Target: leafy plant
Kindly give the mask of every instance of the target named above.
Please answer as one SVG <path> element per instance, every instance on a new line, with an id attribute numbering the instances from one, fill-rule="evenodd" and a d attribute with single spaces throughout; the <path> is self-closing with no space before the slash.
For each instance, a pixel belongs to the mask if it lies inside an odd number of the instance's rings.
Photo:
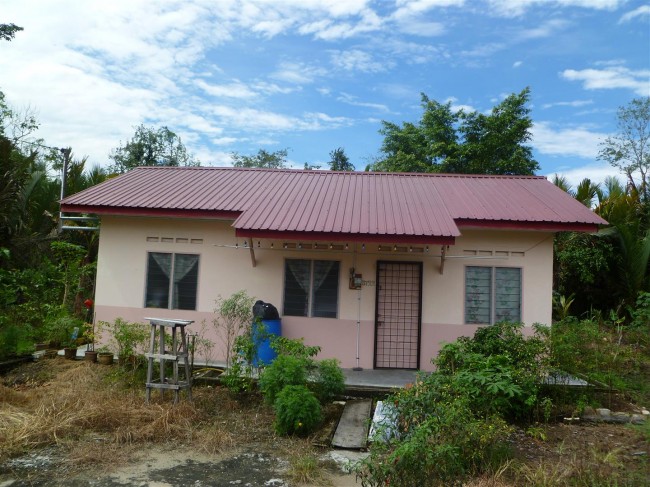
<path id="1" fill-rule="evenodd" d="M 229 369 L 232 365 L 234 355 L 235 360 L 239 360 L 239 356 L 243 343 L 236 344 L 238 337 L 244 334 L 248 335 L 252 334 L 250 328 L 253 321 L 253 317 L 252 308 L 256 298 L 248 296 L 245 290 L 240 290 L 232 295 L 228 298 L 218 297 L 214 311 L 215 315 L 212 321 L 213 326 L 218 336 L 225 346 L 226 356 L 226 365 Z M 251 358 L 252 362 L 252 355 L 248 353 Z"/>
<path id="2" fill-rule="evenodd" d="M 104 322 L 99 323 L 99 330 L 108 329 L 112 336 L 111 343 L 118 355 L 123 361 L 127 361 L 132 357 L 139 353 L 143 353 L 146 348 L 150 332 L 148 326 L 142 323 L 134 322 L 128 322 L 118 316 L 112 323 Z"/>
<path id="3" fill-rule="evenodd" d="M 260 388 L 265 400 L 269 404 L 274 404 L 279 394 L 286 386 L 293 385 L 306 385 L 308 372 L 307 370 L 308 364 L 306 359 L 288 355 L 281 355 L 276 358 L 272 364 L 264 369 L 260 377 L 259 384 Z"/>
<path id="4" fill-rule="evenodd" d="M 299 436 L 305 436 L 313 432 L 322 420 L 322 416 L 321 405 L 314 395 L 308 388 L 303 385 L 288 385 L 282 389 L 275 400 L 274 407 L 276 418 L 274 425 L 277 432 L 282 435 L 290 435 L 295 434 Z"/>
<path id="5" fill-rule="evenodd" d="M 312 386 L 315 393 L 321 404 L 325 404 L 333 400 L 335 396 L 342 394 L 345 389 L 345 378 L 337 359 L 326 359 L 317 362 L 316 369 L 314 373 Z"/>

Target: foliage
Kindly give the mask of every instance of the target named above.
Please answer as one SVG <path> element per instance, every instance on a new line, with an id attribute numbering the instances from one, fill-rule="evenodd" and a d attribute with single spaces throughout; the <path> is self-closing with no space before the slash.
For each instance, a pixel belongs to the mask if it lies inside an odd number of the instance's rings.
<path id="1" fill-rule="evenodd" d="M 189 153 L 178 135 L 165 126 L 158 128 L 142 125 L 135 127 L 135 132 L 130 141 L 113 150 L 109 156 L 113 163 L 109 168 L 112 173 L 124 173 L 136 167 L 147 166 L 161 167 L 168 166 L 196 166 L 200 163 Z"/>
<path id="2" fill-rule="evenodd" d="M 448 377 L 447 387 L 466 396 L 473 410 L 478 414 L 491 415 L 496 414 L 510 418 L 526 418 L 531 415 L 537 402 L 540 382 L 547 372 L 545 357 L 548 350 L 544 338 L 539 335 L 527 338 L 522 335 L 522 324 L 505 322 L 501 322 L 491 326 L 480 328 L 472 338 L 461 337 L 456 341 L 443 347 L 434 362 L 440 375 Z"/>
<path id="3" fill-rule="evenodd" d="M 23 27 L 20 27 L 12 23 L 8 24 L 0 24 L 0 40 L 10 41 L 15 38 L 15 33 L 24 30 Z"/>
<path id="4" fill-rule="evenodd" d="M 402 419 L 399 423 L 399 437 L 388 441 L 376 441 L 372 443 L 369 457 L 355 467 L 363 487 L 380 485 L 421 486 L 459 485 L 470 476 L 493 470 L 509 454 L 505 442 L 509 429 L 503 420 L 497 417 L 481 418 L 476 416 L 469 404 L 460 398 L 441 401 L 428 395 L 433 390 L 425 383 L 420 382 L 413 389 L 401 391 L 392 397 L 402 414 Z M 422 398 L 420 394 L 425 394 L 428 398 Z"/>
<path id="5" fill-rule="evenodd" d="M 229 390 L 232 394 L 239 394 L 252 392 L 254 388 L 253 376 L 255 375 L 255 369 L 254 365 L 257 357 L 257 350 L 259 341 L 266 334 L 262 323 L 255 323 L 255 331 L 253 325 L 249 322 L 243 329 L 242 333 L 235 337 L 232 348 L 230 365 L 222 376 L 222 382 Z M 250 312 L 252 317 L 252 306 Z"/>
<path id="6" fill-rule="evenodd" d="M 265 401 L 269 404 L 274 404 L 280 392 L 288 385 L 305 385 L 307 381 L 308 371 L 307 372 L 308 362 L 304 359 L 289 355 L 280 355 L 274 360 L 272 364 L 265 368 L 262 373 L 259 380 L 259 386 Z"/>
<path id="7" fill-rule="evenodd" d="M 61 308 L 58 313 L 49 317 L 44 328 L 44 335 L 47 340 L 57 346 L 64 347 L 76 347 L 76 340 L 83 326 L 83 321 L 69 315 Z"/>
<path id="8" fill-rule="evenodd" d="M 530 99 L 530 91 L 527 87 L 519 93 L 510 95 L 492 109 L 490 114 L 476 112 L 454 111 L 450 102 L 442 104 L 422 94 L 423 114 L 418 124 L 406 122 L 401 126 L 384 120 L 380 133 L 385 137 L 381 149 L 384 157 L 368 167 L 375 171 L 465 173 L 482 174 L 533 174 L 540 167 L 533 158 L 531 146 L 526 145 L 531 139 L 532 120 L 527 105 Z"/>
<path id="9" fill-rule="evenodd" d="M 650 300 L 645 293 L 639 298 L 639 305 L 632 314 L 635 318 L 632 326 L 625 326 L 622 319 L 612 313 L 608 320 L 597 316 L 582 320 L 570 316 L 553 324 L 550 333 L 550 352 L 551 366 L 563 372 L 581 376 L 592 381 L 596 381 L 643 399 L 648 392 L 646 372 L 650 359 L 650 340 L 648 336 L 648 322 L 644 321 L 650 312 Z"/>
<path id="10" fill-rule="evenodd" d="M 312 389 L 322 405 L 332 401 L 337 395 L 341 395 L 345 389 L 345 378 L 337 359 L 325 359 L 317 362 L 313 376 Z"/>
<path id="11" fill-rule="evenodd" d="M 647 203 L 650 197 L 648 185 L 648 172 L 650 168 L 650 97 L 633 99 L 627 106 L 618 108 L 617 117 L 618 133 L 605 139 L 599 152 L 599 159 L 603 160 L 622 171 L 626 175 L 629 186 L 641 196 L 641 200 Z M 635 180 L 636 175 L 640 176 L 640 183 Z"/>
<path id="12" fill-rule="evenodd" d="M 249 296 L 245 290 L 241 290 L 226 298 L 218 297 L 214 311 L 215 316 L 212 321 L 213 326 L 219 338 L 225 347 L 226 353 L 226 366 L 231 368 L 233 360 L 233 349 L 236 339 L 243 334 L 251 334 L 250 328 L 253 321 L 253 317 L 252 308 L 257 298 Z M 240 348 L 244 344 L 240 343 Z"/>
<path id="13" fill-rule="evenodd" d="M 331 171 L 354 171 L 355 167 L 350 161 L 343 148 L 339 147 L 329 153 L 331 159 L 327 163 Z"/>
<path id="14" fill-rule="evenodd" d="M 278 434 L 285 435 L 293 435 L 304 436 L 308 435 L 315 430 L 322 420 L 322 413 L 320 404 L 314 395 L 308 388 L 303 385 L 288 385 L 281 390 L 274 403 L 274 407 L 276 418 L 274 425 Z"/>
<path id="15" fill-rule="evenodd" d="M 243 155 L 236 152 L 232 152 L 231 155 L 234 167 L 243 168 L 257 168 L 282 169 L 287 166 L 287 161 L 288 149 L 283 149 L 272 152 L 269 152 L 263 149 L 259 149 L 256 155 Z"/>
<path id="16" fill-rule="evenodd" d="M 306 346 L 303 339 L 290 339 L 286 337 L 278 336 L 273 336 L 271 342 L 271 348 L 279 355 L 288 355 L 303 359 L 310 359 L 316 356 L 321 350 L 321 346 Z"/>
<path id="17" fill-rule="evenodd" d="M 119 317 L 111 323 L 105 322 L 98 323 L 99 333 L 106 329 L 111 334 L 110 347 L 116 351 L 118 356 L 124 359 L 143 353 L 147 348 L 150 332 L 149 327 L 145 324 L 137 322 L 129 322 Z"/>

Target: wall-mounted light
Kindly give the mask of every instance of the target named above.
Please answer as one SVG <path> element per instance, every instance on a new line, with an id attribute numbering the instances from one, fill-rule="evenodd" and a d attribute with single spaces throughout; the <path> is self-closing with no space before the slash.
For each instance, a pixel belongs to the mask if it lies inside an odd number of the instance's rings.
<path id="1" fill-rule="evenodd" d="M 397 251 L 397 245 L 394 245 L 393 250 L 393 251 Z"/>
<path id="2" fill-rule="evenodd" d="M 412 246 L 409 246 L 409 252 L 412 252 L 413 250 Z"/>
<path id="3" fill-rule="evenodd" d="M 378 247 L 378 251 L 381 251 L 382 250 L 382 246 L 380 244 Z"/>
<path id="4" fill-rule="evenodd" d="M 346 242 L 345 246 L 345 250 L 348 250 L 349 248 L 348 244 Z"/>
<path id="5" fill-rule="evenodd" d="M 298 243 L 298 249 L 302 249 L 302 244 L 300 243 Z"/>
<path id="6" fill-rule="evenodd" d="M 274 243 L 272 241 L 270 247 L 271 245 L 271 249 L 275 248 L 274 247 Z"/>
<path id="7" fill-rule="evenodd" d="M 235 248 L 238 249 L 238 242 L 236 242 Z"/>
<path id="8" fill-rule="evenodd" d="M 283 246 L 284 249 L 287 249 L 288 245 L 287 247 L 287 243 L 284 243 Z"/>
<path id="9" fill-rule="evenodd" d="M 426 246 L 425 248 L 425 252 L 429 252 L 429 246 Z"/>
<path id="10" fill-rule="evenodd" d="M 330 242 L 329 249 L 333 249 L 333 244 L 331 243 Z"/>
<path id="11" fill-rule="evenodd" d="M 365 251 L 365 243 L 363 243 L 361 249 L 363 251 Z"/>

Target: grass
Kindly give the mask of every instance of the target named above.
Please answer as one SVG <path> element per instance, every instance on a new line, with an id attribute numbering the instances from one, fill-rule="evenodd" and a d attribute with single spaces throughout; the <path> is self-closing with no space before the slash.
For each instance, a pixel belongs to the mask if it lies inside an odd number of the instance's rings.
<path id="1" fill-rule="evenodd" d="M 237 416 L 241 407 L 234 401 L 197 389 L 194 404 L 183 400 L 174 408 L 170 393 L 163 402 L 156 393 L 151 404 L 144 404 L 144 387 L 126 388 L 112 376 L 117 368 L 108 368 L 81 362 L 66 362 L 56 359 L 50 364 L 60 370 L 50 381 L 38 387 L 27 387 L 20 390 L 0 385 L 0 418 L 0 461 L 43 446 L 60 445 L 70 450 L 76 460 L 89 463 L 119 460 L 125 450 L 122 446 L 147 443 L 186 442 L 207 453 L 217 453 L 234 444 L 234 435 L 245 429 L 242 420 L 249 421 L 247 416 L 220 421 L 219 415 Z M 261 422 L 253 420 L 248 423 L 252 432 Z M 270 413 L 265 414 L 270 423 Z"/>

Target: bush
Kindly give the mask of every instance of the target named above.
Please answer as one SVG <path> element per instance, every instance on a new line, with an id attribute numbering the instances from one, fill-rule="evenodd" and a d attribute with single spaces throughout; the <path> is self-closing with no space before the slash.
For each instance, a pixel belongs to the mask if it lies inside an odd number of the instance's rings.
<path id="1" fill-rule="evenodd" d="M 342 394 L 345 389 L 345 380 L 344 375 L 340 367 L 338 359 L 327 359 L 317 362 L 313 385 L 314 391 L 321 404 L 325 404 L 333 400 L 335 396 Z"/>
<path id="2" fill-rule="evenodd" d="M 459 395 L 466 396 L 474 411 L 487 415 L 498 414 L 505 417 L 521 419 L 529 417 L 537 403 L 540 384 L 548 372 L 547 356 L 548 352 L 547 341 L 540 335 L 527 338 L 521 333 L 522 324 L 502 322 L 491 326 L 479 329 L 471 339 L 464 337 L 443 347 L 438 357 L 434 362 L 440 375 L 448 376 L 448 387 Z"/>
<path id="3" fill-rule="evenodd" d="M 320 404 L 314 395 L 308 388 L 303 385 L 290 385 L 283 388 L 277 396 L 274 405 L 274 409 L 276 414 L 275 427 L 278 434 L 285 435 L 290 435 L 295 434 L 299 436 L 306 436 L 315 430 L 322 420 L 322 413 Z"/>
<path id="4" fill-rule="evenodd" d="M 423 414 L 410 414 L 407 420 L 403 415 L 399 425 L 400 437 L 387 442 L 381 440 L 373 442 L 370 456 L 355 467 L 363 486 L 389 485 L 412 486 L 430 486 L 458 484 L 473 475 L 495 470 L 509 454 L 504 442 L 510 430 L 502 419 L 495 417 L 485 419 L 476 417 L 467 402 L 461 399 L 431 403 Z M 407 409 L 411 399 L 417 400 L 423 384 L 410 390 L 402 392 L 393 397 L 401 411 Z"/>
<path id="5" fill-rule="evenodd" d="M 280 355 L 275 359 L 271 365 L 265 368 L 260 378 L 259 383 L 260 388 L 265 400 L 269 404 L 274 404 L 279 394 L 286 386 L 293 385 L 306 385 L 307 379 L 307 368 L 308 364 L 305 359 L 287 355 Z"/>

